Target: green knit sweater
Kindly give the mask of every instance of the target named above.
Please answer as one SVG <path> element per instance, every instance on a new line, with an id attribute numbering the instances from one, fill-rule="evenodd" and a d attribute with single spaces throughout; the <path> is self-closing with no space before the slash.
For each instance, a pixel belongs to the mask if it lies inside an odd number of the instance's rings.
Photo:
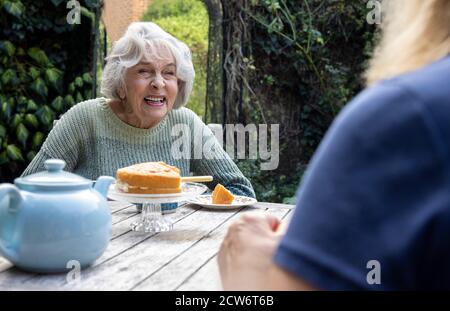
<path id="1" fill-rule="evenodd" d="M 183 176 L 194 175 L 213 175 L 213 182 L 207 184 L 211 190 L 218 182 L 222 184 L 235 194 L 255 197 L 253 188 L 218 142 L 211 131 L 194 112 L 186 108 L 173 109 L 156 127 L 149 129 L 142 129 L 133 127 L 125 123 L 117 117 L 110 107 L 105 98 L 99 98 L 79 103 L 66 112 L 52 129 L 38 153 L 23 173 L 23 176 L 44 170 L 44 161 L 50 158 L 56 158 L 65 160 L 67 164 L 65 170 L 72 172 L 90 179 L 96 179 L 102 175 L 115 176 L 116 169 L 143 162 L 163 161 L 180 169 Z M 214 157 L 199 155 L 205 145 L 213 149 Z M 173 129 L 184 129 L 184 131 L 173 131 Z"/>

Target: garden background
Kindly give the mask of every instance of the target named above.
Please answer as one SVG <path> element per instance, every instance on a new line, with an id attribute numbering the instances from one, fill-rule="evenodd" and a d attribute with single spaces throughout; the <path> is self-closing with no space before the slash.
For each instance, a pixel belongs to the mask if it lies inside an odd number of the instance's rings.
<path id="1" fill-rule="evenodd" d="M 311 0 L 152 0 L 141 20 L 155 22 L 191 47 L 196 71 L 196 81 L 188 107 L 193 110 L 207 123 L 280 124 L 280 164 L 276 170 L 261 171 L 259 160 L 235 160 L 243 172 L 251 180 L 260 201 L 291 203 L 302 175 L 324 134 L 339 111 L 365 85 L 362 76 L 376 39 L 376 25 L 369 24 L 366 18 L 371 10 L 366 0 L 331 0 L 327 1 Z M 99 82 L 106 52 L 111 44 L 101 18 L 103 2 L 95 0 L 80 0 L 80 24 L 70 24 L 66 21 L 69 10 L 66 0 L 0 0 L 0 182 L 9 182 L 18 177 L 38 151 L 55 120 L 72 106 L 81 101 L 99 96 Z"/>

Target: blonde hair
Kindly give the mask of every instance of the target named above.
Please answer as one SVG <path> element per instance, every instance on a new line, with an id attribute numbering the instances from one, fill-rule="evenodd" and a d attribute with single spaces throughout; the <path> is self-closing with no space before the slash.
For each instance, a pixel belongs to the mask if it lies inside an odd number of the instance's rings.
<path id="1" fill-rule="evenodd" d="M 381 80 L 418 69 L 449 54 L 450 52 L 450 0 L 384 0 L 383 3 L 382 37 L 379 45 L 375 52 L 366 75 L 367 84 L 370 85 Z"/>
<path id="2" fill-rule="evenodd" d="M 176 75 L 178 79 L 178 93 L 174 103 L 174 109 L 186 105 L 192 90 L 195 74 L 190 50 L 187 45 L 175 38 L 155 24 L 150 22 L 136 22 L 130 24 L 125 34 L 119 40 L 115 42 L 107 58 L 107 62 L 103 71 L 101 86 L 101 93 L 110 99 L 120 100 L 119 92 L 121 89 L 126 93 L 124 78 L 125 70 L 137 64 L 145 57 L 160 58 L 163 51 L 168 48 L 175 60 L 176 66 Z"/>

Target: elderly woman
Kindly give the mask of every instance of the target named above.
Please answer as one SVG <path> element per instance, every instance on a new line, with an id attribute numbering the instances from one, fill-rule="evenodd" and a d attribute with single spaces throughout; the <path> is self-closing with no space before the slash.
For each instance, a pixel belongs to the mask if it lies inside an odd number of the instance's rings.
<path id="1" fill-rule="evenodd" d="M 450 290 L 450 144 L 450 0 L 392 0 L 386 2 L 386 18 L 383 22 L 383 40 L 373 59 L 367 76 L 370 87 L 348 104 L 333 124 L 314 156 L 304 177 L 298 193 L 297 207 L 285 234 L 279 220 L 265 216 L 248 215 L 231 225 L 219 253 L 220 272 L 225 289 L 356 290 Z"/>
<path id="2" fill-rule="evenodd" d="M 116 169 L 142 162 L 163 161 L 179 168 L 184 177 L 191 172 L 197 175 L 212 175 L 214 179 L 210 186 L 221 183 L 235 194 L 254 197 L 254 191 L 251 185 L 219 144 L 209 129 L 193 111 L 183 107 L 188 101 L 195 75 L 189 48 L 155 24 L 147 22 L 132 23 L 124 36 L 114 44 L 103 73 L 101 91 L 107 97 L 90 100 L 77 104 L 64 114 L 49 134 L 41 149 L 23 173 L 27 175 L 44 169 L 43 163 L 46 159 L 57 158 L 65 160 L 67 164 L 65 169 L 94 180 L 101 175 L 115 176 Z M 194 156 L 195 148 L 201 147 L 206 143 L 215 153 L 210 157 Z M 177 129 L 188 129 L 190 133 L 181 132 L 184 142 L 180 144 L 180 136 L 172 129 Z M 193 142 L 196 142 L 202 146 L 194 146 Z M 186 156 L 186 148 L 190 148 Z"/>

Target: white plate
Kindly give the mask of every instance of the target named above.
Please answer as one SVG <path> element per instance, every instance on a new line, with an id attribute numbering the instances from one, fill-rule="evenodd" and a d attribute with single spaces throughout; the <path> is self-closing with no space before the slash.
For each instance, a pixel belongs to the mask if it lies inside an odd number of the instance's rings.
<path id="1" fill-rule="evenodd" d="M 245 206 L 252 205 L 258 202 L 257 201 L 256 199 L 244 196 L 236 196 L 231 204 L 213 204 L 212 201 L 212 195 L 210 194 L 208 195 L 200 195 L 194 198 L 189 199 L 188 202 L 191 203 L 199 205 L 206 208 L 223 210 L 227 210 L 239 208 Z"/>
<path id="2" fill-rule="evenodd" d="M 179 193 L 163 194 L 135 194 L 123 192 L 115 187 L 115 182 L 110 187 L 108 193 L 108 198 L 118 201 L 141 204 L 144 203 L 168 203 L 184 201 L 192 198 L 202 194 L 208 189 L 205 185 L 198 183 L 188 182 L 190 183 L 182 183 L 181 187 L 183 191 Z"/>

